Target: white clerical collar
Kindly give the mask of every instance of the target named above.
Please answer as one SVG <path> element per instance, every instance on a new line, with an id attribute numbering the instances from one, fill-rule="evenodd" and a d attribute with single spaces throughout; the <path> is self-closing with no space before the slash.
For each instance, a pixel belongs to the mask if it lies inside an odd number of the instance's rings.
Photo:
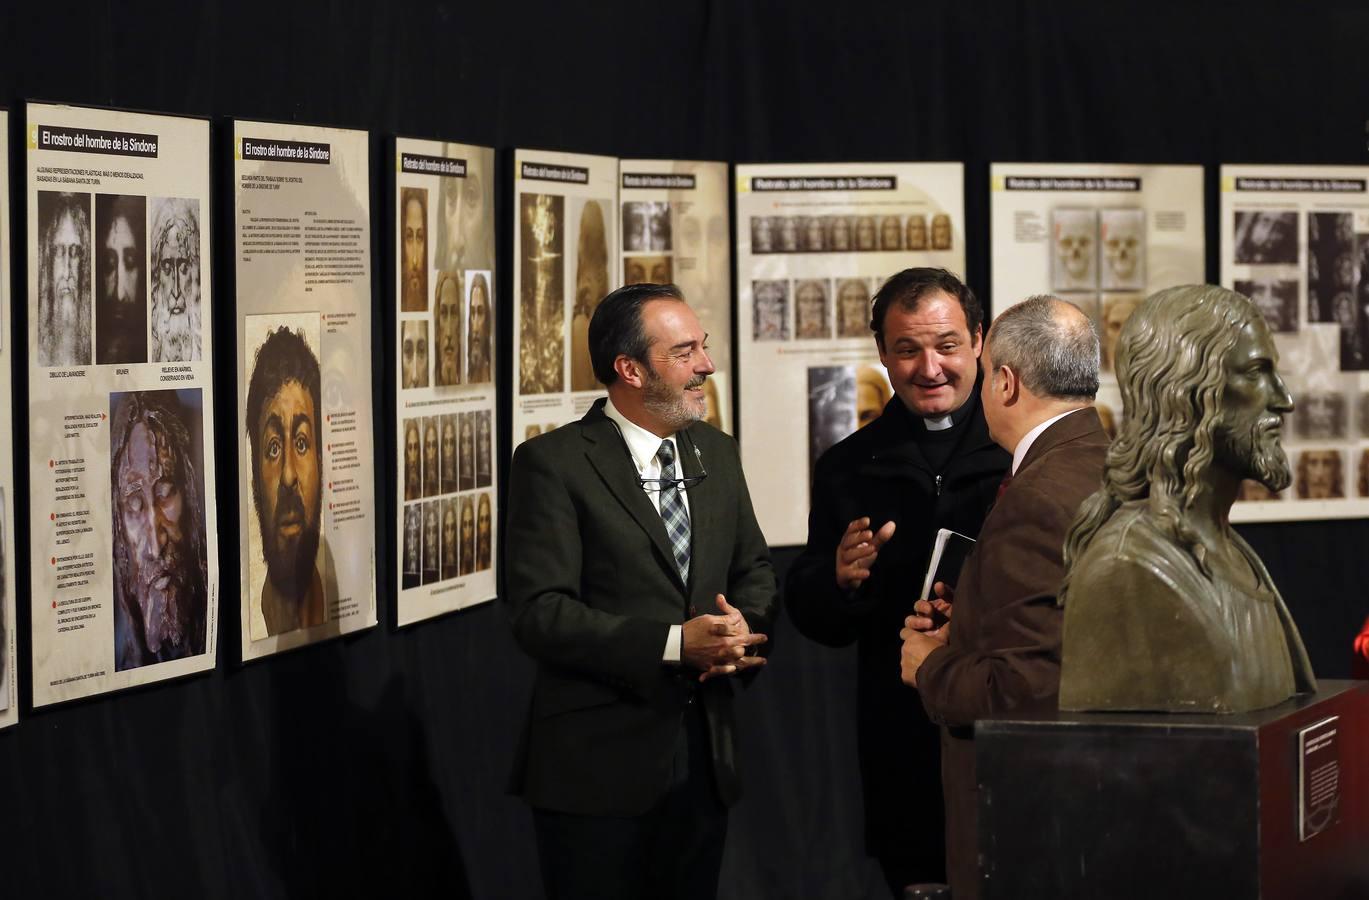
<path id="1" fill-rule="evenodd" d="M 1028 432 L 1019 442 L 1014 451 L 1011 472 L 1015 476 L 1035 440 L 1047 429 L 1056 422 L 1068 415 L 1089 407 L 1082 407 L 1061 413 L 1042 422 Z"/>
<path id="2" fill-rule="evenodd" d="M 678 445 L 674 435 L 664 439 L 628 419 L 614 404 L 610 397 L 605 403 L 604 410 L 605 415 L 617 424 L 639 473 L 647 471 L 649 467 L 657 466 L 656 457 L 662 441 L 666 440 L 670 442 L 676 459 L 680 459 Z"/>
<path id="3" fill-rule="evenodd" d="M 922 420 L 927 431 L 944 431 L 954 426 L 953 416 L 949 414 L 943 417 L 924 417 Z"/>

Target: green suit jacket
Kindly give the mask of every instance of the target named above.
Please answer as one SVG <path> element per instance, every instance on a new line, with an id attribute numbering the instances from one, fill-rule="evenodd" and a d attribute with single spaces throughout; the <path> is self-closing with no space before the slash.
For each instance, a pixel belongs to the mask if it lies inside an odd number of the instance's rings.
<path id="1" fill-rule="evenodd" d="M 580 420 L 522 444 L 513 455 L 503 541 L 504 599 L 516 641 L 539 665 L 511 788 L 536 808 L 590 815 L 630 816 L 645 813 L 670 787 L 673 758 L 687 703 L 701 703 L 708 725 L 718 794 L 724 803 L 734 803 L 741 791 L 735 755 L 732 697 L 736 679 L 719 677 L 696 687 L 697 671 L 661 662 L 669 628 L 694 614 L 717 613 L 715 595 L 721 593 L 744 614 L 752 630 L 769 634 L 777 608 L 776 581 L 765 540 L 756 522 L 734 440 L 708 425 L 695 424 L 676 435 L 683 474 L 708 476 L 688 491 L 692 546 L 689 584 L 681 581 L 660 514 L 637 480 L 637 471 L 616 425 L 604 414 L 602 399 Z"/>

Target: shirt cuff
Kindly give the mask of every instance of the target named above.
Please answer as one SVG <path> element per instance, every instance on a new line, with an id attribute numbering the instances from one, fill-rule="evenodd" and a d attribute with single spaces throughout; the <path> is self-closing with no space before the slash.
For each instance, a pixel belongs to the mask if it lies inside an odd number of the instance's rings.
<path id="1" fill-rule="evenodd" d="M 670 625 L 661 661 L 668 664 L 677 665 L 681 663 L 682 632 L 682 625 Z"/>

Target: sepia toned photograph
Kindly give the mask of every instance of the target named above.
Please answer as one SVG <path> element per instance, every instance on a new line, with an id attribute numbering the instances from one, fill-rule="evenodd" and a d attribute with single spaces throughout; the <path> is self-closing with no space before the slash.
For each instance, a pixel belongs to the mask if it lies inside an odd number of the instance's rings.
<path id="1" fill-rule="evenodd" d="M 421 569 L 422 540 L 422 503 L 412 503 L 404 507 L 403 561 L 402 588 L 407 590 L 422 585 Z"/>
<path id="2" fill-rule="evenodd" d="M 91 364 L 92 332 L 91 288 L 91 195 L 37 191 L 37 225 L 39 236 L 39 266 L 36 358 L 41 367 L 82 366 Z"/>
<path id="3" fill-rule="evenodd" d="M 1103 371 L 1112 371 L 1115 363 L 1117 342 L 1122 328 L 1134 310 L 1140 305 L 1144 298 L 1140 293 L 1128 295 L 1104 295 L 1101 304 L 1102 327 L 1100 331 L 1101 367 Z"/>
<path id="4" fill-rule="evenodd" d="M 431 267 L 450 272 L 461 272 L 471 269 L 491 269 L 495 261 L 494 232 L 489 225 L 494 213 L 494 176 L 487 166 L 493 164 L 493 151 L 484 150 L 465 154 L 466 172 L 464 177 L 442 177 L 438 198 L 435 252 Z M 448 150 L 455 150 L 454 145 L 448 145 Z"/>
<path id="5" fill-rule="evenodd" d="M 416 500 L 422 498 L 421 463 L 422 452 L 421 431 L 421 418 L 406 418 L 404 422 L 404 440 L 403 455 L 405 500 Z"/>
<path id="6" fill-rule="evenodd" d="M 98 194 L 95 198 L 95 233 L 96 285 L 95 356 L 97 364 L 147 363 L 147 354 L 146 198 L 138 196 Z"/>
<path id="7" fill-rule="evenodd" d="M 795 282 L 795 339 L 825 339 L 831 337 L 829 292 L 831 283 L 824 279 L 801 279 Z"/>
<path id="8" fill-rule="evenodd" d="M 887 215 L 882 218 L 880 228 L 880 250 L 885 251 L 897 251 L 903 249 L 903 225 L 901 219 L 895 215 Z"/>
<path id="9" fill-rule="evenodd" d="M 931 238 L 931 249 L 935 251 L 949 251 L 953 249 L 953 241 L 952 222 L 950 216 L 945 213 L 938 213 L 932 217 Z"/>
<path id="10" fill-rule="evenodd" d="M 772 253 L 776 251 L 776 233 L 777 229 L 775 217 L 767 216 L 753 216 L 750 220 L 751 242 L 751 254 L 758 254 Z"/>
<path id="11" fill-rule="evenodd" d="M 465 412 L 458 414 L 459 470 L 459 490 L 472 490 L 475 486 L 475 461 L 474 442 L 475 420 L 478 415 L 474 412 Z"/>
<path id="12" fill-rule="evenodd" d="M 1294 432 L 1299 439 L 1314 440 L 1339 440 L 1345 438 L 1347 431 L 1347 413 L 1345 395 L 1330 391 L 1311 391 L 1297 395 L 1293 417 Z"/>
<path id="13" fill-rule="evenodd" d="M 520 250 L 520 332 L 518 336 L 519 372 L 519 393 L 524 394 L 561 393 L 565 388 L 564 374 L 566 329 L 564 301 L 565 208 L 562 196 L 524 193 L 520 195 L 519 208 Z"/>
<path id="14" fill-rule="evenodd" d="M 490 487 L 492 483 L 492 412 L 488 410 L 483 410 L 476 413 L 476 481 L 477 487 Z"/>
<path id="15" fill-rule="evenodd" d="M 161 363 L 201 360 L 202 334 L 200 231 L 199 204 L 198 200 L 154 197 L 150 199 L 151 337 L 152 362 Z"/>
<path id="16" fill-rule="evenodd" d="M 113 559 L 115 668 L 119 671 L 202 654 L 206 650 L 208 598 L 208 547 L 203 463 L 203 393 L 196 389 L 177 391 L 139 391 L 110 394 L 110 459 Z"/>
<path id="17" fill-rule="evenodd" d="M 787 321 L 789 283 L 784 280 L 758 280 L 752 282 L 753 306 L 753 341 L 780 341 L 787 340 L 789 336 Z"/>
<path id="18" fill-rule="evenodd" d="M 608 293 L 608 279 L 607 244 L 603 209 L 612 207 L 607 201 L 587 200 L 580 201 L 575 278 L 575 292 L 570 335 L 571 351 L 571 391 L 597 390 L 599 386 L 589 354 L 588 326 L 598 305 Z"/>
<path id="19" fill-rule="evenodd" d="M 1139 208 L 1114 208 L 1099 210 L 1099 237 L 1102 255 L 1101 286 L 1104 291 L 1145 291 L 1145 266 L 1146 250 L 1145 211 Z"/>
<path id="20" fill-rule="evenodd" d="M 820 216 L 806 216 L 800 217 L 800 228 L 801 244 L 803 252 L 825 252 L 827 248 L 827 239 L 824 218 Z"/>
<path id="21" fill-rule="evenodd" d="M 1097 210 L 1086 208 L 1056 208 L 1051 212 L 1052 246 L 1051 267 L 1052 289 L 1059 292 L 1080 291 L 1096 291 L 1098 287 L 1097 260 L 1098 255 L 1097 234 Z"/>
<path id="22" fill-rule="evenodd" d="M 418 312 L 427 311 L 428 281 L 428 190 L 420 188 L 406 187 L 400 190 L 400 232 L 401 310 L 405 312 Z"/>
<path id="23" fill-rule="evenodd" d="M 918 213 L 907 216 L 905 228 L 905 246 L 908 251 L 924 251 L 928 249 L 928 234 L 927 219 L 925 215 Z"/>
<path id="24" fill-rule="evenodd" d="M 437 283 L 434 293 L 436 359 L 434 369 L 434 381 L 437 386 L 453 386 L 463 383 L 463 341 L 462 289 L 459 276 L 455 273 L 442 271 L 437 273 Z"/>
<path id="25" fill-rule="evenodd" d="M 458 529 L 458 500 L 454 496 L 441 501 L 441 552 L 440 578 L 445 580 L 457 577 L 459 573 Z"/>
<path id="26" fill-rule="evenodd" d="M 441 580 L 441 512 L 442 500 L 433 499 L 423 502 L 423 555 L 422 584 L 427 585 Z"/>
<path id="27" fill-rule="evenodd" d="M 423 497 L 433 497 L 441 494 L 440 477 L 441 454 L 440 449 L 440 416 L 427 416 L 422 418 L 423 451 Z"/>
<path id="28" fill-rule="evenodd" d="M 428 321 L 424 320 L 406 320 L 401 323 L 401 385 L 403 389 L 429 387 L 428 342 Z"/>
<path id="29" fill-rule="evenodd" d="M 1248 210 L 1234 212 L 1234 261 L 1239 264 L 1296 264 L 1298 260 L 1298 212 L 1294 210 Z"/>
<path id="30" fill-rule="evenodd" d="M 624 258 L 624 284 L 673 284 L 672 258 L 665 256 L 633 256 Z"/>
<path id="31" fill-rule="evenodd" d="M 875 220 L 873 216 L 864 215 L 856 217 L 854 226 L 855 240 L 855 250 L 861 252 L 869 252 L 878 250 L 877 236 Z"/>
<path id="32" fill-rule="evenodd" d="M 1340 450 L 1328 448 L 1306 449 L 1298 455 L 1295 471 L 1295 492 L 1298 499 L 1322 500 L 1345 498 L 1343 454 Z"/>
<path id="33" fill-rule="evenodd" d="M 795 253 L 800 251 L 799 234 L 799 216 L 777 216 L 778 232 L 778 242 L 777 251 L 784 253 Z"/>
<path id="34" fill-rule="evenodd" d="M 475 545 L 474 541 L 475 525 L 475 512 L 472 496 L 464 496 L 460 498 L 459 523 L 459 534 L 460 550 L 459 575 L 470 575 L 475 569 Z"/>
<path id="35" fill-rule="evenodd" d="M 466 379 L 468 383 L 478 384 L 492 382 L 493 348 L 492 333 L 494 323 L 489 272 L 469 272 L 468 292 L 466 305 L 467 363 Z"/>
<path id="36" fill-rule="evenodd" d="M 476 571 L 485 571 L 490 569 L 492 565 L 492 527 L 493 523 L 491 494 L 486 491 L 480 493 L 477 498 L 476 525 L 476 561 L 474 567 Z"/>
<path id="37" fill-rule="evenodd" d="M 440 492 L 444 494 L 458 491 L 457 414 L 451 413 L 439 416 L 440 424 Z"/>
<path id="38" fill-rule="evenodd" d="M 1298 283 L 1293 280 L 1270 278 L 1257 278 L 1248 280 L 1235 280 L 1232 287 L 1235 291 L 1249 297 L 1263 315 L 1271 331 L 1278 333 L 1295 333 L 1298 329 L 1297 313 L 1298 297 Z"/>
<path id="39" fill-rule="evenodd" d="M 872 334 L 870 327 L 872 298 L 867 280 L 861 278 L 837 279 L 837 336 L 841 338 L 869 338 Z"/>
<path id="40" fill-rule="evenodd" d="M 631 201 L 622 204 L 623 251 L 630 253 L 649 253 L 670 252 L 673 248 L 670 203 L 661 201 Z"/>
<path id="41" fill-rule="evenodd" d="M 828 215 L 823 217 L 826 223 L 827 241 L 828 248 L 834 252 L 849 252 L 853 249 L 852 230 L 852 218 L 845 215 Z"/>

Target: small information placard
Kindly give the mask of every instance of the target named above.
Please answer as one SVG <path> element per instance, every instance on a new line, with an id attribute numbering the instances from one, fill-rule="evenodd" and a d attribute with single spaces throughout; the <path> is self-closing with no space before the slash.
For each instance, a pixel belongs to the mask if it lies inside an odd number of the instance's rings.
<path id="1" fill-rule="evenodd" d="M 1338 731 L 1339 716 L 1332 716 L 1298 731 L 1299 807 L 1299 840 L 1304 841 L 1326 830 L 1338 820 L 1340 804 L 1340 769 Z"/>

